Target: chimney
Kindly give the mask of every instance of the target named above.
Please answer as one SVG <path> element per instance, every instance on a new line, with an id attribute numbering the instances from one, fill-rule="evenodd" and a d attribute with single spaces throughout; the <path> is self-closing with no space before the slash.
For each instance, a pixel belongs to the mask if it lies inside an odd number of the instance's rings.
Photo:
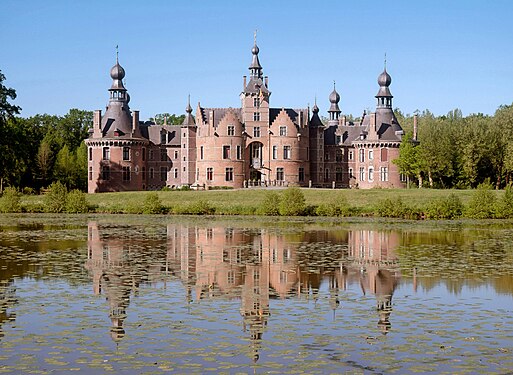
<path id="1" fill-rule="evenodd" d="M 246 87 L 246 82 L 247 76 L 244 75 L 243 78 L 243 91 L 245 91 Z"/>
<path id="2" fill-rule="evenodd" d="M 417 141 L 418 133 L 418 118 L 417 114 L 415 114 L 413 120 L 413 140 L 416 141 Z"/>
<path id="3" fill-rule="evenodd" d="M 376 125 L 376 113 L 371 113 L 370 116 L 370 130 L 372 129 L 375 134 L 377 132 Z"/>
<path id="4" fill-rule="evenodd" d="M 132 120 L 133 118 L 132 125 L 132 133 L 136 133 L 138 129 L 139 121 L 139 111 L 134 110 Z"/>
<path id="5" fill-rule="evenodd" d="M 101 117 L 102 111 L 100 110 L 96 110 L 94 111 L 93 120 L 93 135 L 94 137 L 98 137 L 101 136 Z"/>

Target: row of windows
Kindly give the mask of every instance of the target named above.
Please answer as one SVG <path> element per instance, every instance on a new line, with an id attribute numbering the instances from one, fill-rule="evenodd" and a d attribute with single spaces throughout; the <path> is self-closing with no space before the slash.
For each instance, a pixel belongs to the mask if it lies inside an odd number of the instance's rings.
<path id="1" fill-rule="evenodd" d="M 131 148 L 124 146 L 122 152 L 122 161 L 131 161 Z M 110 147 L 103 147 L 102 158 L 104 160 L 110 160 L 111 157 L 110 152 Z M 160 161 L 168 161 L 167 151 L 166 149 L 160 149 Z M 142 147 L 142 161 L 146 161 L 146 149 Z M 149 150 L 149 160 L 154 160 L 154 150 Z M 89 160 L 92 161 L 93 155 L 93 149 L 89 147 Z M 178 159 L 178 151 L 174 150 L 174 160 Z M 185 162 L 185 157 L 184 160 Z"/>
<path id="2" fill-rule="evenodd" d="M 257 138 L 261 137 L 261 128 L 259 127 L 254 127 L 253 130 L 253 138 Z M 228 127 L 227 132 L 228 136 L 234 136 L 235 134 L 235 127 L 232 125 L 228 125 Z M 285 126 L 280 126 L 279 131 L 279 135 L 282 136 L 286 136 L 287 134 L 287 127 Z M 255 115 L 257 115 L 258 114 L 258 118 L 259 118 L 259 114 L 257 112 Z M 257 116 L 253 116 L 256 118 Z M 254 121 L 258 121 L 260 120 L 256 120 Z"/>
<path id="3" fill-rule="evenodd" d="M 380 167 L 380 181 L 384 182 L 388 181 L 389 177 L 388 172 L 388 168 L 386 167 Z M 360 167 L 359 172 L 359 180 L 361 181 L 365 181 L 366 179 L 366 171 L 365 167 Z M 373 167 L 369 167 L 367 173 L 368 171 L 368 181 L 373 183 L 374 179 L 374 169 Z"/>
<path id="4" fill-rule="evenodd" d="M 130 181 L 132 172 L 130 166 L 123 166 L 122 169 L 122 177 L 123 181 Z M 111 168 L 108 166 L 103 166 L 101 172 L 101 180 L 110 180 L 111 176 Z M 166 167 L 160 167 L 160 181 L 167 181 L 168 168 Z M 154 168 L 149 168 L 149 174 L 148 179 L 155 179 L 155 173 Z M 142 180 L 145 181 L 146 179 L 146 169 L 144 166 L 142 169 Z M 93 180 L 93 172 L 92 167 L 89 167 L 89 180 Z M 178 178 L 178 169 L 174 167 L 173 172 L 173 176 L 175 179 Z"/>
<path id="5" fill-rule="evenodd" d="M 226 167 L 225 170 L 225 181 L 233 181 L 234 171 L 232 167 Z M 277 167 L 276 170 L 276 180 L 280 181 L 284 181 L 285 178 L 284 169 L 283 167 Z M 206 177 L 207 181 L 213 181 L 214 177 L 214 168 L 208 167 L 206 170 Z M 305 179 L 304 167 L 300 167 L 298 171 L 298 177 L 300 182 L 303 182 Z"/>

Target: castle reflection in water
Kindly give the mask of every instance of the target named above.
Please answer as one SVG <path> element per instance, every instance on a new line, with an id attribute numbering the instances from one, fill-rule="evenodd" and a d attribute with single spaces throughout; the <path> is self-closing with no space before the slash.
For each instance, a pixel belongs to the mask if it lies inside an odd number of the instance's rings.
<path id="1" fill-rule="evenodd" d="M 363 294 L 372 294 L 376 297 L 377 329 L 385 335 L 391 327 L 392 297 L 400 278 L 398 263 L 395 251 L 400 242 L 400 233 L 365 230 L 345 231 L 335 237 L 327 231 L 313 231 L 297 234 L 282 234 L 270 228 L 245 229 L 221 226 L 201 227 L 176 224 L 167 224 L 165 236 L 128 233 L 121 230 L 117 236 L 110 232 L 105 236 L 101 224 L 90 222 L 88 226 L 88 258 L 85 266 L 92 277 L 94 293 L 105 296 L 110 308 L 111 332 L 113 340 L 120 341 L 125 334 L 123 325 L 131 297 L 138 292 L 139 286 L 143 283 L 169 280 L 169 276 L 181 279 L 186 291 L 186 298 L 188 302 L 221 297 L 240 299 L 240 311 L 242 323 L 251 340 L 253 359 L 257 361 L 260 342 L 270 315 L 269 301 L 273 298 L 317 298 L 323 279 L 328 281 L 330 307 L 335 311 L 339 306 L 339 299 L 349 283 L 359 283 Z"/>

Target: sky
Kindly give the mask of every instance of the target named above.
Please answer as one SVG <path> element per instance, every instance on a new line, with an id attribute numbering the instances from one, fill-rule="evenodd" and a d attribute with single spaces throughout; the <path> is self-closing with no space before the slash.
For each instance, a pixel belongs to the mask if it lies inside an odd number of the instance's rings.
<path id="1" fill-rule="evenodd" d="M 108 90 L 112 81 L 108 73 L 115 62 L 117 44 L 119 48 L 119 62 L 126 70 L 125 85 L 131 97 L 130 108 L 139 111 L 142 120 L 163 112 L 183 114 L 190 94 L 193 109 L 199 101 L 203 107 L 239 107 L 243 76 L 248 75 L 255 29 L 264 75 L 268 76 L 272 107 L 303 108 L 317 101 L 321 114 L 326 115 L 334 80 L 341 99 L 339 105 L 343 113 L 358 116 L 365 110 L 373 110 L 378 89 L 377 78 L 384 68 L 385 53 L 387 70 L 393 79 L 390 89 L 394 97 L 393 106 L 408 114 L 427 109 L 439 116 L 459 107 L 465 116 L 472 113 L 493 114 L 500 105 L 513 103 L 513 0 L 468 0 L 394 1 L 355 0 L 313 1 L 294 0 L 226 1 L 189 0 L 185 1 L 21 0 L 1 0 L 0 5 L 0 69 L 6 77 L 3 85 L 16 89 L 17 97 L 13 103 L 22 107 L 22 117 L 43 113 L 63 115 L 72 107 L 87 110 L 104 109 L 108 102 Z"/>

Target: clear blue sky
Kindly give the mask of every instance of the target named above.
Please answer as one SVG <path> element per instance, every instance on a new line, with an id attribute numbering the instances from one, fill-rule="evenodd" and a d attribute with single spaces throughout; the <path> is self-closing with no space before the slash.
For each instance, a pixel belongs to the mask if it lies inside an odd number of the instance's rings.
<path id="1" fill-rule="evenodd" d="M 513 0 L 365 1 L 205 1 L 104 1 L 2 0 L 0 6 L 0 68 L 7 78 L 5 85 L 16 89 L 18 96 L 15 103 L 21 106 L 25 117 L 39 113 L 64 114 L 71 108 L 90 110 L 106 108 L 111 80 L 108 73 L 115 61 L 115 46 L 119 45 L 120 64 L 126 69 L 126 86 L 131 96 L 130 108 L 140 110 L 143 119 L 165 112 L 183 114 L 188 93 L 194 109 L 198 100 L 205 107 L 238 107 L 243 75 L 248 74 L 254 30 L 258 29 L 259 56 L 272 92 L 271 106 L 298 108 L 313 104 L 315 95 L 322 114 L 326 114 L 328 99 L 335 79 L 341 98 L 340 106 L 344 114 L 360 115 L 364 109 L 373 109 L 378 88 L 376 80 L 383 67 L 385 52 L 387 56 L 387 69 L 391 75 L 394 106 L 406 113 L 427 109 L 439 115 L 459 107 L 465 114 L 482 112 L 491 115 L 501 104 L 511 104 L 513 100 Z"/>

